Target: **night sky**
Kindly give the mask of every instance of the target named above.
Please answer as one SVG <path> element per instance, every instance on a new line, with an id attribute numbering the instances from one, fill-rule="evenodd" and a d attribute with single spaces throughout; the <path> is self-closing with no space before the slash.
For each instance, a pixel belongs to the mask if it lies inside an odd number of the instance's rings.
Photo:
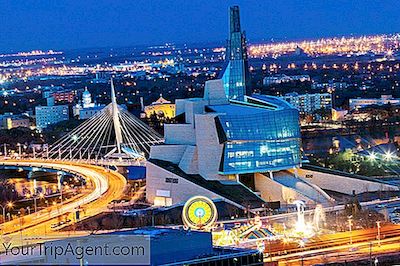
<path id="1" fill-rule="evenodd" d="M 237 4 L 241 7 L 242 28 L 245 29 L 250 42 L 273 39 L 280 40 L 325 37 L 355 34 L 355 35 L 400 32 L 400 5 L 398 0 L 346 0 L 239 0 L 233 1 L 211 0 L 206 1 L 188 0 L 0 0 L 0 51 L 15 51 L 35 49 L 68 49 L 88 47 L 114 47 L 147 44 L 158 44 L 167 42 L 184 43 L 209 42 L 222 42 L 227 38 L 228 24 L 228 7 Z"/>

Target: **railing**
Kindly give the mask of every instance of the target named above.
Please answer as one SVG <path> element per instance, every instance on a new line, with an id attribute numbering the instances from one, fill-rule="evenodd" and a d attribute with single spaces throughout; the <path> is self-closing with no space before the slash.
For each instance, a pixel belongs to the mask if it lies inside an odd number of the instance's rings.
<path id="1" fill-rule="evenodd" d="M 144 166 L 146 162 L 146 160 L 142 159 L 141 160 L 135 159 L 125 159 L 121 160 L 115 159 L 116 160 L 110 159 L 101 159 L 97 160 L 93 159 L 72 159 L 74 160 L 66 159 L 49 158 L 39 157 L 34 158 L 32 157 L 25 157 L 24 160 L 29 160 L 48 162 L 62 162 L 69 163 L 67 162 L 76 163 L 81 163 L 102 166 Z M 5 161 L 19 159 L 19 158 L 6 157 L 6 158 L 2 157 Z"/>

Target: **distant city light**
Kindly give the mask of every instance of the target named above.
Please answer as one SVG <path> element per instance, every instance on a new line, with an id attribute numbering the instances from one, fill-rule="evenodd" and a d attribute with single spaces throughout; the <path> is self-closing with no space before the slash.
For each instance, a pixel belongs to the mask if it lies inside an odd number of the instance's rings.
<path id="1" fill-rule="evenodd" d="M 396 35 L 378 35 L 355 37 L 325 38 L 316 40 L 292 42 L 287 42 L 263 44 L 251 45 L 249 47 L 249 53 L 250 57 L 278 57 L 282 55 L 294 52 L 299 48 L 305 53 L 311 55 L 349 54 L 364 54 L 372 52 L 373 53 L 386 53 L 389 57 L 394 52 L 391 52 L 399 47 L 400 35 L 394 34 Z"/>

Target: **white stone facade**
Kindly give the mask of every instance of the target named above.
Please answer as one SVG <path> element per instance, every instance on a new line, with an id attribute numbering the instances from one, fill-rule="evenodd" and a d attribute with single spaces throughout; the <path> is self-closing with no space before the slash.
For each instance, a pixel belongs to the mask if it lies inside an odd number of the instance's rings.
<path id="1" fill-rule="evenodd" d="M 176 100 L 176 114 L 185 114 L 185 124 L 166 124 L 164 128 L 165 134 L 165 145 L 153 146 L 151 149 L 150 158 L 168 161 L 177 164 L 184 171 L 189 174 L 199 174 L 206 179 L 213 180 L 226 180 L 230 177 L 218 174 L 222 153 L 222 144 L 219 143 L 215 121 L 216 113 L 204 113 L 205 105 L 211 104 L 228 104 L 228 101 L 223 90 L 223 84 L 221 80 L 206 81 L 205 90 L 205 97 L 201 99 L 196 99 Z"/>
<path id="2" fill-rule="evenodd" d="M 160 167 L 150 162 L 147 162 L 147 173 L 152 173 L 146 175 L 146 184 L 148 184 L 146 188 L 146 197 L 149 202 L 155 205 L 163 206 L 167 205 L 168 206 L 178 204 L 182 204 L 195 195 L 201 195 L 213 199 L 220 199 L 222 197 L 204 188 Z M 237 204 L 227 199 L 222 200 L 239 207 Z"/>

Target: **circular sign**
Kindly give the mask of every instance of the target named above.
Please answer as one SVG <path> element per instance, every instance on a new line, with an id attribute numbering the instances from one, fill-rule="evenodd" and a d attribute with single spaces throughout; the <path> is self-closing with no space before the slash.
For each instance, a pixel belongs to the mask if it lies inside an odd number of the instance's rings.
<path id="1" fill-rule="evenodd" d="M 205 197 L 201 196 L 196 196 L 189 199 L 185 204 L 183 208 L 182 216 L 184 224 L 188 227 L 194 229 L 207 229 L 213 226 L 217 219 L 217 210 L 215 204 L 209 199 Z"/>

